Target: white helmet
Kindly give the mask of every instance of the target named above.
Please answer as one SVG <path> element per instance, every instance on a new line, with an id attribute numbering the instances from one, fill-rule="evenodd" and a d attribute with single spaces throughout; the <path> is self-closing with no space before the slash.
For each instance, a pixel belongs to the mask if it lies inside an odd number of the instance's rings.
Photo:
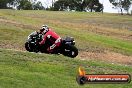
<path id="1" fill-rule="evenodd" d="M 41 29 L 40 30 L 43 34 L 47 33 L 49 31 L 49 27 L 47 25 L 43 25 Z"/>

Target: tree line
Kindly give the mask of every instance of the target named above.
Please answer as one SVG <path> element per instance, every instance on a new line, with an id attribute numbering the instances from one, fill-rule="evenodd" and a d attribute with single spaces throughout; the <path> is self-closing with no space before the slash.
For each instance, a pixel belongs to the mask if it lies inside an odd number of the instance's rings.
<path id="1" fill-rule="evenodd" d="M 67 9 L 71 10 L 80 11 L 84 11 L 88 10 L 92 12 L 95 11 L 95 12 L 99 12 L 103 10 L 103 5 L 98 1 L 100 0 L 60 0 L 53 2 L 51 7 L 49 8 L 45 8 L 49 10 L 60 11 L 69 10 Z M 4 8 L 3 9 L 7 8 L 11 8 L 10 6 L 14 5 L 12 6 L 17 7 L 18 10 L 23 9 L 25 10 L 29 10 L 36 9 L 34 10 L 39 9 L 44 9 L 44 8 L 41 2 L 40 1 L 36 2 L 35 2 L 36 0 L 33 2 L 30 1 L 32 0 L 0 0 L 0 8 Z"/>
<path id="2" fill-rule="evenodd" d="M 44 8 L 44 7 L 40 1 L 34 0 L 0 0 L 0 10 L 1 8 L 3 9 L 8 8 L 12 8 L 12 6 L 17 8 L 19 10 L 23 9 L 24 10 L 40 10 L 44 9 L 58 11 L 66 11 L 64 10 L 73 11 L 71 10 L 77 11 L 81 11 L 96 12 L 100 12 L 102 11 L 103 13 L 103 3 L 100 3 L 99 0 L 56 0 L 58 1 L 52 0 L 52 6 L 48 8 Z M 124 9 L 128 14 L 129 12 L 129 10 L 132 3 L 132 0 L 109 0 L 109 2 L 113 5 L 115 9 L 120 9 L 121 14 L 123 14 Z"/>
<path id="3" fill-rule="evenodd" d="M 94 12 L 92 11 L 96 12 L 100 12 L 103 11 L 103 3 L 100 3 L 99 0 L 59 0 L 54 3 L 54 6 L 53 10 L 58 10 L 56 11 L 61 10 L 67 10 L 67 9 L 71 10 L 82 11 L 86 11 L 86 10 L 90 12 Z M 118 9 L 120 10 L 121 14 L 123 14 L 123 10 L 125 10 L 129 15 L 129 11 L 131 4 L 132 6 L 132 0 L 109 0 L 109 1 L 113 6 L 113 8 Z"/>

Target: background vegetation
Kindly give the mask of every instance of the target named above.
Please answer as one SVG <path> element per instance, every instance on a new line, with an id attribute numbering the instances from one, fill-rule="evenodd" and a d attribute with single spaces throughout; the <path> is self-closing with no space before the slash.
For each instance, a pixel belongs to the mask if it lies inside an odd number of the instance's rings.
<path id="1" fill-rule="evenodd" d="M 46 10 L 61 11 L 78 11 L 93 12 L 103 12 L 104 6 L 103 8 L 103 3 L 100 3 L 99 0 L 56 0 L 58 1 L 52 0 L 52 6 L 49 7 L 46 3 L 47 6 L 43 6 L 41 2 L 36 0 L 1 0 L 0 3 L 0 9 L 10 8 L 10 9 L 14 8 L 20 10 Z M 129 14 L 129 10 L 131 6 L 132 2 L 132 0 L 109 0 L 109 1 L 114 7 L 112 8 L 119 9 L 120 9 L 121 13 L 121 15 L 123 15 L 123 11 L 124 9 L 127 13 L 128 14 Z"/>

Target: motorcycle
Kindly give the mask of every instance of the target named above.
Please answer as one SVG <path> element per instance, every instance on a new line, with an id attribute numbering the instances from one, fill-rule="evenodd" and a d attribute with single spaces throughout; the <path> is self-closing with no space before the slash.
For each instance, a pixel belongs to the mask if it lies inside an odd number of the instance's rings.
<path id="1" fill-rule="evenodd" d="M 39 47 L 39 43 L 42 39 L 42 35 L 40 34 L 32 35 L 31 33 L 28 37 L 28 38 L 25 44 L 25 49 L 30 52 L 37 52 L 35 53 L 39 52 L 44 53 L 48 53 L 47 50 L 48 47 L 52 45 L 49 41 L 46 41 L 44 45 L 40 46 Z M 53 51 L 53 54 L 64 54 L 62 55 L 67 56 L 73 58 L 77 56 L 78 54 L 78 50 L 75 46 L 75 42 L 73 37 L 67 37 L 63 39 L 62 38 L 61 44 L 58 48 Z"/>

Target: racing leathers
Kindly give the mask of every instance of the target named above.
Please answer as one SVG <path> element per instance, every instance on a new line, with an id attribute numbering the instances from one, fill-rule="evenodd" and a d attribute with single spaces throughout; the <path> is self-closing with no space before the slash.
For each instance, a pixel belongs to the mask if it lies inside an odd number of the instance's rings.
<path id="1" fill-rule="evenodd" d="M 41 45 L 45 44 L 46 41 L 48 41 L 53 45 L 50 45 L 47 49 L 48 53 L 53 53 L 54 50 L 60 46 L 62 40 L 61 37 L 49 28 L 49 30 L 43 35 L 43 39 L 42 40 L 39 44 Z"/>

